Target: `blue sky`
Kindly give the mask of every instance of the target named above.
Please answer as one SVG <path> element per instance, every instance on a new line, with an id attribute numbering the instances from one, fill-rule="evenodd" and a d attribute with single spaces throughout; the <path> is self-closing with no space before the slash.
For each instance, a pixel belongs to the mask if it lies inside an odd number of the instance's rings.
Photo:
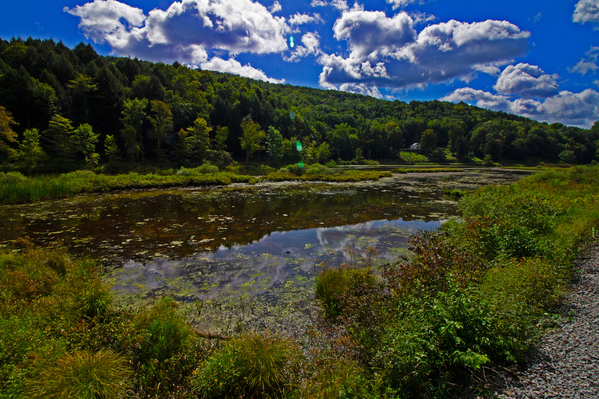
<path id="1" fill-rule="evenodd" d="M 9 2 L 4 0 L 0 15 L 0 38 L 7 39 L 16 36 L 61 39 L 69 48 L 80 42 L 91 43 L 101 55 L 110 54 L 171 63 L 176 60 L 191 66 L 229 72 L 273 82 L 356 92 L 386 99 L 463 101 L 486 108 L 519 114 L 542 121 L 589 127 L 599 118 L 599 0 L 548 1 L 544 0 L 504 0 L 500 2 L 465 0 L 370 0 L 354 3 L 343 0 L 316 0 L 302 1 L 280 0 L 58 0 Z"/>

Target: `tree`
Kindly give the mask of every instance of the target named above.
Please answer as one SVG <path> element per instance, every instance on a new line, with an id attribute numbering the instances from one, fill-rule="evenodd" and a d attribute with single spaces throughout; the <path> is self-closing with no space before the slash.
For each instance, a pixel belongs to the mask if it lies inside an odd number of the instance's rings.
<path id="1" fill-rule="evenodd" d="M 434 130 L 430 129 L 428 129 L 423 132 L 421 137 L 420 144 L 421 147 L 427 154 L 435 150 L 437 143 L 437 136 Z"/>
<path id="2" fill-rule="evenodd" d="M 125 143 L 125 149 L 130 159 L 134 160 L 137 156 L 137 154 L 141 154 L 142 163 L 144 160 L 144 150 L 142 132 L 143 123 L 146 116 L 145 110 L 148 105 L 148 100 L 144 98 L 145 99 L 136 99 L 131 100 L 129 99 L 125 100 L 122 113 L 121 121 L 124 126 L 121 133 Z"/>
<path id="3" fill-rule="evenodd" d="M 44 159 L 46 155 L 43 150 L 40 144 L 40 138 L 41 136 L 37 128 L 30 129 L 27 129 L 23 134 L 23 140 L 19 145 L 18 158 L 20 167 L 26 167 L 29 174 L 37 164 L 37 163 Z"/>
<path id="4" fill-rule="evenodd" d="M 72 159 L 76 148 L 74 142 L 72 122 L 68 119 L 56 114 L 50 120 L 48 129 L 45 133 L 44 138 L 48 143 L 50 148 L 50 152 L 61 158 L 64 163 L 66 163 Z"/>
<path id="5" fill-rule="evenodd" d="M 209 148 L 210 139 L 209 134 L 212 129 L 207 124 L 206 119 L 198 117 L 194 122 L 194 126 L 187 128 L 188 135 L 186 139 L 188 143 L 189 153 L 199 164 L 204 158 Z"/>
<path id="6" fill-rule="evenodd" d="M 11 126 L 16 124 L 12 117 L 11 113 L 2 106 L 0 106 L 0 153 L 6 154 L 7 158 L 10 159 L 14 158 L 17 155 L 15 150 L 10 146 L 11 143 L 15 143 L 17 140 L 17 134 L 13 131 Z"/>
<path id="7" fill-rule="evenodd" d="M 109 161 L 115 161 L 119 159 L 119 151 L 116 139 L 113 135 L 106 135 L 104 146 L 105 150 L 105 154 L 109 159 Z"/>
<path id="8" fill-rule="evenodd" d="M 280 132 L 271 125 L 268 130 L 267 137 L 267 152 L 273 161 L 274 165 L 278 165 L 283 156 L 283 138 Z"/>
<path id="9" fill-rule="evenodd" d="M 225 126 L 226 127 L 217 126 L 215 139 L 214 140 L 214 148 L 219 151 L 225 151 L 226 149 L 226 143 L 229 133 L 229 129 Z"/>
<path id="10" fill-rule="evenodd" d="M 249 162 L 249 158 L 251 154 L 262 148 L 260 145 L 260 141 L 266 137 L 266 133 L 260 129 L 260 124 L 253 122 L 250 116 L 246 116 L 242 121 L 241 126 L 243 131 L 243 135 L 240 139 L 242 149 L 246 151 L 246 163 Z"/>
<path id="11" fill-rule="evenodd" d="M 162 101 L 155 100 L 151 102 L 152 116 L 149 118 L 155 131 L 157 144 L 156 153 L 158 160 L 162 160 L 163 154 L 161 143 L 172 130 L 173 128 L 173 121 L 170 106 Z"/>
<path id="12" fill-rule="evenodd" d="M 84 98 L 83 99 L 86 120 L 89 121 L 89 117 L 87 103 L 87 93 L 97 90 L 97 85 L 93 83 L 94 79 L 84 74 L 79 73 L 77 77 L 69 82 L 69 87 L 72 89 L 75 96 Z"/>
<path id="13" fill-rule="evenodd" d="M 93 166 L 97 164 L 99 159 L 99 154 L 95 152 L 96 150 L 96 145 L 99 139 L 99 135 L 93 132 L 92 127 L 88 124 L 81 124 L 74 132 L 76 147 L 77 152 L 82 155 L 87 166 Z"/>

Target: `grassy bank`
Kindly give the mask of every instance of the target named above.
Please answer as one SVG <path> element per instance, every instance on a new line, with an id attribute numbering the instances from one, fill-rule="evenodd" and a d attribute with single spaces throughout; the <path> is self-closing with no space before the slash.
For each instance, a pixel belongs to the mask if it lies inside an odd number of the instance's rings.
<path id="1" fill-rule="evenodd" d="M 227 185 L 234 183 L 248 183 L 253 184 L 260 181 L 319 181 L 352 182 L 368 180 L 376 180 L 382 177 L 391 176 L 390 172 L 355 171 L 333 171 L 323 167 L 319 168 L 312 174 L 308 168 L 306 174 L 302 171 L 294 173 L 284 170 L 280 172 L 271 172 L 262 176 L 252 176 L 228 172 L 221 172 L 215 167 L 203 167 L 189 169 L 181 168 L 178 172 L 170 171 L 153 174 L 139 174 L 135 172 L 117 175 L 98 174 L 91 171 L 78 171 L 65 174 L 31 177 L 27 177 L 17 172 L 0 173 L 0 202 L 6 204 L 24 203 L 52 199 L 66 198 L 81 193 L 104 192 L 114 190 L 171 187 Z"/>
<path id="2" fill-rule="evenodd" d="M 599 167 L 582 167 L 533 175 L 509 186 L 483 188 L 461 199 L 462 218 L 446 223 L 441 230 L 412 237 L 415 259 L 385 266 L 380 270 L 350 266 L 324 270 L 317 279 L 316 296 L 322 306 L 323 328 L 306 331 L 303 339 L 293 339 L 283 332 L 245 331 L 230 337 L 212 335 L 193 329 L 181 307 L 170 298 L 161 298 L 141 309 L 114 307 L 107 287 L 99 280 L 92 261 L 74 261 L 60 248 L 39 249 L 23 242 L 28 249 L 18 252 L 0 252 L 0 397 L 51 397 L 332 398 L 441 398 L 486 391 L 486 378 L 499 366 L 511 365 L 524 355 L 552 323 L 556 306 L 569 287 L 573 274 L 572 265 L 580 245 L 592 238 L 599 221 Z"/>

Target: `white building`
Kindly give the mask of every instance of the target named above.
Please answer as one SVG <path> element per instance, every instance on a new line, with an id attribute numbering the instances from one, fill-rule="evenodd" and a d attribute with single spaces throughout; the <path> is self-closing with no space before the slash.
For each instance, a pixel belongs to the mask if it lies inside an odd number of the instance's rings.
<path id="1" fill-rule="evenodd" d="M 419 143 L 413 143 L 409 148 L 412 150 L 420 150 L 421 148 Z"/>

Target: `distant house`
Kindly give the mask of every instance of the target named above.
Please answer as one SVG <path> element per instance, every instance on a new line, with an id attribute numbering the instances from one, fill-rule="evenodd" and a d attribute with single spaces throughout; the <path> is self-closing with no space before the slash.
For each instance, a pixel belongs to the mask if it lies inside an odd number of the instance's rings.
<path id="1" fill-rule="evenodd" d="M 412 150 L 419 150 L 421 149 L 420 144 L 421 143 L 413 143 L 409 148 Z"/>

